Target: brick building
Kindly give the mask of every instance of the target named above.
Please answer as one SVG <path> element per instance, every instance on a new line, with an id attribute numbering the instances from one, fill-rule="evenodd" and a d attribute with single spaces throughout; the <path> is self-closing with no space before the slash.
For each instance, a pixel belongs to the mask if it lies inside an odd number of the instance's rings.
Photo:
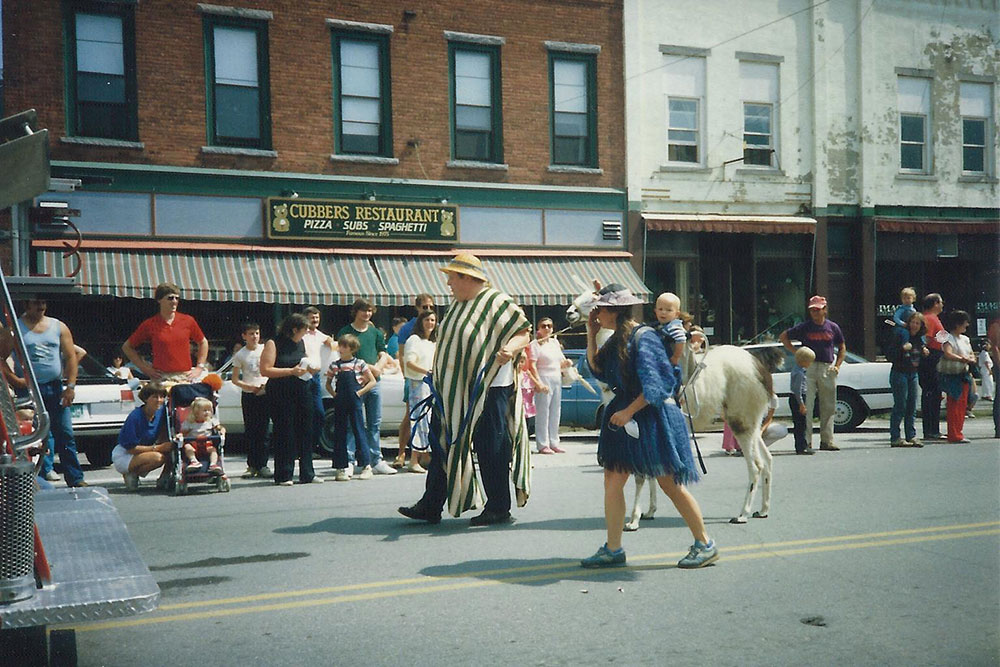
<path id="1" fill-rule="evenodd" d="M 38 198 L 68 203 L 84 239 L 79 256 L 63 257 L 63 234 L 29 228 L 26 211 L 15 209 L 14 222 L 29 231 L 18 270 L 63 276 L 76 270 L 88 304 L 123 322 L 119 331 L 83 318 L 75 327 L 99 347 L 120 341 L 139 318 L 152 311 L 151 290 L 163 278 L 180 283 L 188 305 L 216 342 L 234 338 L 238 319 L 253 315 L 269 328 L 289 308 L 310 302 L 328 307 L 330 324 L 347 318 L 339 308 L 364 295 L 380 306 L 401 307 L 419 291 L 448 296 L 436 267 L 457 248 L 482 255 L 494 281 L 541 315 L 580 291 L 572 277 L 615 279 L 645 291 L 626 253 L 622 5 L 621 1 L 395 2 L 242 1 L 233 5 L 161 0 L 5 0 L 3 7 L 4 112 L 33 108 L 51 135 L 52 176 L 76 189 Z"/>

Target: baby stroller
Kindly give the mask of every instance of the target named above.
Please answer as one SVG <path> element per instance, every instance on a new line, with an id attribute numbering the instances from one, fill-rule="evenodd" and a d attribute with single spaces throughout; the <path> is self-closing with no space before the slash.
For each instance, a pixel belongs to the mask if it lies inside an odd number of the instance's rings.
<path id="1" fill-rule="evenodd" d="M 196 398 L 205 398 L 211 401 L 214 409 L 218 410 L 217 397 L 211 387 L 199 382 L 191 384 L 177 384 L 170 388 L 167 400 L 167 423 L 168 435 L 175 444 L 171 456 L 173 466 L 172 481 L 175 495 L 182 495 L 186 493 L 189 485 L 202 483 L 214 485 L 219 492 L 229 492 L 231 487 L 230 481 L 224 470 L 224 449 L 225 437 L 224 433 L 214 434 L 205 438 L 216 448 L 218 455 L 218 465 L 223 468 L 221 474 L 214 474 L 208 470 L 208 457 L 196 446 L 196 455 L 202 464 L 200 469 L 192 470 L 186 465 L 183 449 L 185 442 L 192 443 L 203 438 L 185 437 L 181 432 L 181 426 L 187 418 L 191 404 Z"/>

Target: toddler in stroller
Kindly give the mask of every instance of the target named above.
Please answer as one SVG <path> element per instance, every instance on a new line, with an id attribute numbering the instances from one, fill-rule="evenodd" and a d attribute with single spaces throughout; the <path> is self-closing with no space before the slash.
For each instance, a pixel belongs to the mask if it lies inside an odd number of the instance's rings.
<path id="1" fill-rule="evenodd" d="M 218 462 L 218 453 L 210 436 L 219 434 L 223 429 L 214 414 L 214 406 L 208 398 L 197 397 L 191 402 L 187 416 L 181 424 L 182 445 L 183 453 L 188 461 L 186 468 L 191 472 L 199 472 L 204 465 L 199 459 L 200 455 L 203 459 L 207 454 L 209 461 L 208 472 L 216 476 L 222 474 L 222 469 Z"/>
<path id="2" fill-rule="evenodd" d="M 224 453 L 225 431 L 214 414 L 216 396 L 212 387 L 203 382 L 189 384 L 179 384 L 171 387 L 168 398 L 169 428 L 171 439 L 175 442 L 174 455 L 175 494 L 185 494 L 190 483 L 203 482 L 216 485 L 218 491 L 230 491 L 230 482 L 224 471 Z"/>

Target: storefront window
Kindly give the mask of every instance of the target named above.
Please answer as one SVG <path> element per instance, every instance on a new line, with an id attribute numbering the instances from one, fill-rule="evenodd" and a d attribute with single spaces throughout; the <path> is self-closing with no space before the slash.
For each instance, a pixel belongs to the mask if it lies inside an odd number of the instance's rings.
<path id="1" fill-rule="evenodd" d="M 764 341 L 775 340 L 780 333 L 802 317 L 803 304 L 806 302 L 807 266 L 803 259 L 758 259 L 756 271 L 758 283 L 757 316 L 758 336 Z"/>

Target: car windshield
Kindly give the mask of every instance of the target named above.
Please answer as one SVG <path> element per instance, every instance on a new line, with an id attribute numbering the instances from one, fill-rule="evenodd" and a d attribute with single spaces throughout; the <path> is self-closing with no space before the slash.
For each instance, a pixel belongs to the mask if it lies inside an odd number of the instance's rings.
<path id="1" fill-rule="evenodd" d="M 106 367 L 101 364 L 98 360 L 88 354 L 80 360 L 78 367 L 78 378 L 91 378 L 112 379 L 113 377 Z"/>

